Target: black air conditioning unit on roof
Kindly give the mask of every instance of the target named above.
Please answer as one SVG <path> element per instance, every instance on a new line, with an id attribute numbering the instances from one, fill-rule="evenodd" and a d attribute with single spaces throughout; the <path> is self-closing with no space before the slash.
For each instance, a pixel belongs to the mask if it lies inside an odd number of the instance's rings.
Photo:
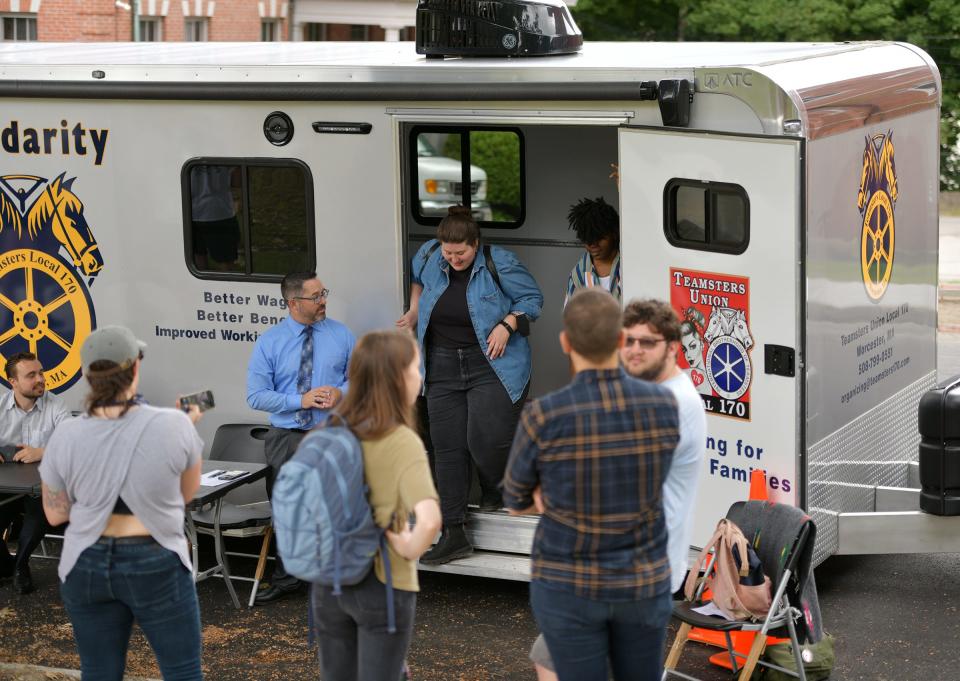
<path id="1" fill-rule="evenodd" d="M 564 2 L 560 0 L 418 0 L 416 25 L 416 47 L 417 53 L 436 58 L 447 56 L 482 56 L 486 57 L 554 55 L 577 52 L 583 44 L 583 37 Z"/>

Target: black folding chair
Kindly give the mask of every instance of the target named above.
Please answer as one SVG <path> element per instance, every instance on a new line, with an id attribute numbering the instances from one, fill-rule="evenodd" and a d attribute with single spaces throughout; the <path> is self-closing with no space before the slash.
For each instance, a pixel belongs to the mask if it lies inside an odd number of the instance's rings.
<path id="1" fill-rule="evenodd" d="M 252 607 L 265 569 L 272 533 L 272 516 L 264 480 L 259 480 L 231 491 L 224 499 L 220 517 L 221 537 L 215 537 L 220 561 L 226 562 L 226 555 L 258 559 L 254 577 L 242 577 L 230 574 L 230 579 L 253 582 L 247 606 Z M 224 424 L 217 429 L 208 459 L 252 463 L 265 463 L 264 440 L 269 428 L 263 425 L 247 424 Z M 223 537 L 246 538 L 253 536 L 263 536 L 259 554 L 225 551 L 221 549 Z M 198 532 L 213 536 L 214 520 L 212 509 L 206 509 L 191 513 Z M 196 566 L 197 555 L 193 555 Z"/>
<path id="2" fill-rule="evenodd" d="M 814 521 L 800 509 L 791 506 L 763 501 L 736 502 L 730 508 L 726 517 L 738 525 L 756 550 L 765 574 L 770 578 L 773 596 L 771 610 L 762 621 L 731 621 L 693 611 L 704 604 L 701 600 L 704 584 L 700 584 L 693 601 L 675 602 L 673 615 L 681 624 L 665 664 L 663 680 L 673 677 L 699 681 L 694 677 L 676 670 L 691 628 L 695 627 L 724 633 L 734 675 L 740 670 L 739 681 L 747 681 L 758 664 L 777 669 L 801 680 L 806 681 L 800 644 L 808 635 L 800 606 L 802 590 L 808 579 L 816 532 Z M 765 648 L 768 635 L 788 637 L 791 641 L 797 672 L 760 660 Z M 753 631 L 758 633 L 747 656 L 735 651 L 730 634 L 734 631 Z M 714 562 L 711 558 L 708 574 Z M 797 621 L 800 621 L 799 635 Z"/>

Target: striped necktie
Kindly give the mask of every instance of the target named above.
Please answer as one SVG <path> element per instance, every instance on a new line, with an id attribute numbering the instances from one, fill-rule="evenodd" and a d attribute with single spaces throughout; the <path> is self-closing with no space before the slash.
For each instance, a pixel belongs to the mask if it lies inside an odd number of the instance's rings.
<path id="1" fill-rule="evenodd" d="M 313 362 L 313 327 L 309 325 L 304 328 L 304 338 L 301 349 L 300 358 L 300 363 L 297 380 L 297 387 L 298 393 L 302 395 L 310 390 L 312 386 Z M 299 409 L 296 414 L 295 419 L 297 423 L 301 428 L 305 428 L 309 426 L 311 419 L 311 413 L 310 409 Z"/>

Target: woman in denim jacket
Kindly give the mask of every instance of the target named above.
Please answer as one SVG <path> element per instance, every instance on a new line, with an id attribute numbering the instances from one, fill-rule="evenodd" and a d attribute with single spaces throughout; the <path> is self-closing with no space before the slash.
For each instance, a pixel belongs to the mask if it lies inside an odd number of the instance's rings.
<path id="1" fill-rule="evenodd" d="M 400 328 L 415 328 L 424 364 L 425 391 L 443 520 L 441 540 L 420 559 L 424 564 L 440 564 L 469 555 L 473 551 L 464 531 L 472 460 L 477 469 L 481 487 L 481 510 L 501 509 L 499 486 L 531 374 L 531 351 L 526 336 L 530 323 L 539 316 L 544 298 L 535 280 L 512 252 L 499 247 L 481 248 L 479 228 L 467 208 L 457 206 L 439 223 L 437 238 L 422 245 L 412 262 L 410 309 L 396 322 Z M 487 255 L 492 258 L 499 285 L 492 274 Z"/>

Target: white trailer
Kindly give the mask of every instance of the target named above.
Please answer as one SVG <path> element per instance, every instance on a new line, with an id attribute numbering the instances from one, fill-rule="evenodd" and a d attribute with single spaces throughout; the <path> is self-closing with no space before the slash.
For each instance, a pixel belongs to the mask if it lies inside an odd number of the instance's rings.
<path id="1" fill-rule="evenodd" d="M 928 55 L 909 44 L 875 42 L 831 44 L 586 44 L 578 55 L 510 59 L 420 58 L 411 44 L 0 44 L 0 356 L 30 348 L 40 354 L 52 389 L 81 407 L 79 345 L 93 327 L 124 323 L 149 343 L 141 383 L 150 402 L 170 404 L 178 393 L 212 388 L 218 405 L 199 425 L 207 442 L 222 422 L 266 422 L 245 404 L 245 370 L 256 336 L 286 314 L 277 282 L 287 270 L 315 267 L 331 294 L 328 312 L 358 333 L 391 326 L 405 307 L 410 255 L 433 233 L 437 206 L 453 197 L 482 207 L 485 240 L 514 249 L 538 280 L 545 295 L 544 315 L 532 328 L 534 397 L 569 380 L 557 340 L 566 276 L 581 251 L 566 223 L 567 207 L 583 196 L 604 196 L 621 210 L 624 296 L 669 299 L 686 321 L 682 364 L 699 387 L 710 416 L 694 538 L 701 543 L 731 502 L 746 498 L 750 469 L 765 469 L 771 498 L 807 508 L 819 524 L 817 560 L 843 552 L 957 549 L 955 540 L 937 539 L 943 519 L 909 513 L 880 519 L 898 539 L 878 544 L 869 532 L 890 498 L 916 500 L 910 475 L 917 453 L 916 403 L 936 377 L 939 73 Z M 524 579 L 535 519 L 474 513 L 470 525 L 479 554 L 441 569 Z M 202 182 L 221 185 L 220 208 L 199 208 Z M 228 224 L 210 232 L 205 219 L 226 214 Z M 608 177 L 611 162 L 620 166 L 620 192 Z"/>

